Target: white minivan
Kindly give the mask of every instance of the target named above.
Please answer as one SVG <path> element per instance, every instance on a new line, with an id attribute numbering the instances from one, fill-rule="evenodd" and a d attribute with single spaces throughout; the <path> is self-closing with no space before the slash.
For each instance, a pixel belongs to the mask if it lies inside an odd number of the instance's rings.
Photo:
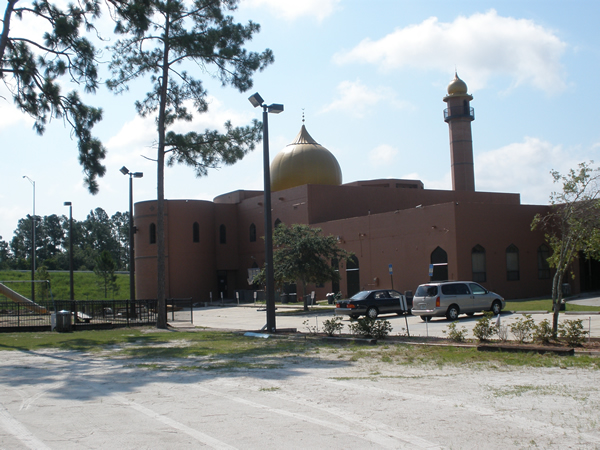
<path id="1" fill-rule="evenodd" d="M 421 285 L 417 288 L 413 300 L 412 314 L 420 316 L 422 320 L 427 320 L 433 317 L 445 317 L 450 320 L 456 320 L 460 314 L 472 315 L 476 312 L 491 311 L 497 315 L 505 306 L 505 299 L 497 294 L 487 290 L 477 283 L 470 281 L 445 281 L 443 282 L 433 282 Z"/>

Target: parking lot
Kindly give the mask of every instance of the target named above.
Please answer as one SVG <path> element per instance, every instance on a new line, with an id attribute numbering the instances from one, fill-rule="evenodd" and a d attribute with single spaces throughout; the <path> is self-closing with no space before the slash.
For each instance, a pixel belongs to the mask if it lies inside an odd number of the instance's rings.
<path id="1" fill-rule="evenodd" d="M 217 306 L 195 309 L 193 315 L 193 326 L 233 330 L 258 331 L 266 324 L 266 314 L 264 306 L 246 305 L 242 306 Z M 391 335 L 404 335 L 428 337 L 445 337 L 444 331 L 448 331 L 448 326 L 451 322 L 443 318 L 434 318 L 428 322 L 422 321 L 419 317 L 411 316 L 383 315 L 379 317 L 389 321 L 393 327 Z M 333 317 L 333 312 L 327 310 L 320 307 L 312 308 L 309 312 L 291 316 L 290 311 L 301 309 L 302 305 L 277 305 L 276 316 L 276 328 L 281 329 L 294 328 L 301 332 L 309 332 L 309 328 L 323 330 L 323 321 Z M 585 330 L 589 332 L 589 336 L 600 338 L 600 313 L 596 312 L 588 312 L 561 314 L 559 321 L 581 319 Z M 500 324 L 509 326 L 526 313 L 530 313 L 535 322 L 538 323 L 545 319 L 552 321 L 552 313 L 536 311 L 521 311 L 515 312 L 505 311 L 501 314 Z M 468 338 L 473 337 L 472 328 L 483 315 L 476 313 L 474 317 L 459 316 L 459 329 L 466 328 Z M 190 326 L 190 310 L 175 312 L 176 322 L 170 322 L 176 326 Z M 600 305 L 600 299 L 594 297 L 576 301 L 592 306 Z M 344 317 L 343 322 L 345 326 L 343 332 L 348 333 L 349 318 Z M 172 317 L 170 312 L 168 318 Z"/>
<path id="2" fill-rule="evenodd" d="M 394 355 L 394 346 L 384 341 L 383 345 L 318 347 L 302 352 L 258 356 L 252 353 L 233 356 L 230 365 L 201 355 L 175 359 L 127 357 L 114 353 L 118 348 L 108 349 L 100 355 L 65 350 L 0 351 L 0 449 L 139 449 L 284 449 L 454 449 L 559 448 L 600 449 L 600 372 L 594 368 L 509 366 L 495 363 L 433 364 L 399 361 Z M 265 311 L 251 306 L 198 308 L 194 313 L 194 326 L 257 331 L 265 324 Z M 410 335 L 441 336 L 449 322 L 440 318 L 426 324 L 416 317 L 407 317 Z M 277 316 L 277 327 L 306 329 L 305 320 L 318 325 L 332 313 L 314 313 L 298 316 Z M 405 317 L 388 316 L 395 333 L 405 334 Z M 593 333 L 598 333 L 598 314 L 572 316 L 589 322 Z M 190 310 L 178 312 L 178 326 L 189 327 Z M 471 329 L 477 318 L 461 318 L 460 325 Z M 504 324 L 516 319 L 518 314 L 505 313 L 501 319 Z M 536 321 L 551 317 L 547 314 L 533 314 Z M 171 345 L 186 345 L 185 341 L 174 341 Z M 148 330 L 153 333 L 170 331 Z"/>

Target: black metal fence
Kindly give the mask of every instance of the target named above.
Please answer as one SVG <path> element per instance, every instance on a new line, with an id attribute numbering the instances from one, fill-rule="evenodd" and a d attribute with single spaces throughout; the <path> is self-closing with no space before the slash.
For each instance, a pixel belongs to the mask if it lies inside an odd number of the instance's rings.
<path id="1" fill-rule="evenodd" d="M 60 300 L 38 301 L 34 304 L 26 305 L 6 299 L 0 298 L 0 332 L 15 331 L 38 331 L 51 330 L 56 318 L 56 313 L 67 310 L 71 316 L 71 322 L 73 330 L 151 325 L 155 325 L 157 318 L 157 299 L 131 301 L 127 300 L 92 300 L 80 301 Z"/>

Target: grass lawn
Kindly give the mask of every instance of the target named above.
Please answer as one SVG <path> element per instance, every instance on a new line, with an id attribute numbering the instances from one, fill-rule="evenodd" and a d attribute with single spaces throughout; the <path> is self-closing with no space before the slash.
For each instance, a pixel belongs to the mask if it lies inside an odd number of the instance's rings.
<path id="1" fill-rule="evenodd" d="M 600 359 L 588 356 L 569 357 L 528 353 L 479 352 L 473 348 L 462 348 L 451 346 L 439 346 L 415 345 L 389 340 L 379 341 L 377 345 L 350 343 L 344 340 L 298 339 L 275 338 L 259 339 L 232 332 L 200 330 L 187 332 L 147 328 L 88 331 L 69 333 L 41 332 L 37 333 L 0 333 L 0 350 L 37 351 L 44 349 L 70 350 L 95 353 L 100 357 L 115 357 L 135 360 L 135 365 L 152 370 L 210 370 L 227 368 L 234 369 L 266 369 L 279 367 L 280 358 L 299 356 L 306 358 L 321 358 L 325 353 L 336 359 L 344 358 L 351 361 L 386 362 L 402 365 L 469 365 L 475 367 L 500 368 L 508 366 L 553 367 L 577 367 L 598 370 L 600 366 Z M 202 357 L 190 365 L 190 357 Z"/>
<path id="2" fill-rule="evenodd" d="M 512 311 L 552 311 L 552 299 L 540 299 L 538 300 L 512 301 L 506 301 L 506 305 L 505 310 Z M 566 311 L 600 311 L 600 307 L 594 306 L 577 305 L 568 303 L 567 302 L 565 307 Z"/>
<path id="3" fill-rule="evenodd" d="M 80 272 L 74 271 L 74 284 L 75 300 L 101 300 L 105 298 L 104 286 L 100 278 L 96 276 L 93 272 Z M 68 270 L 63 272 L 49 272 L 51 290 L 53 299 L 58 300 L 68 300 L 70 296 L 69 293 L 69 283 L 70 279 Z M 116 274 L 118 287 L 116 291 L 108 290 L 106 298 L 110 300 L 124 300 L 129 298 L 129 275 L 125 274 Z M 7 281 L 27 281 L 31 280 L 31 272 L 23 271 L 0 271 L 0 282 Z M 28 298 L 31 297 L 31 283 L 17 283 L 11 282 L 4 285 Z M 42 299 L 42 294 L 40 290 L 41 283 L 38 283 L 36 294 L 36 299 Z M 49 292 L 46 298 L 50 298 Z"/>

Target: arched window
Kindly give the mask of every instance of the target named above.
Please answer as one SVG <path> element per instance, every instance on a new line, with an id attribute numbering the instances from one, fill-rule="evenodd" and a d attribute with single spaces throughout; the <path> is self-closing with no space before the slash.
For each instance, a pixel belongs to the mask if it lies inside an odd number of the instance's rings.
<path id="1" fill-rule="evenodd" d="M 257 239 L 256 234 L 256 226 L 253 222 L 250 226 L 249 231 L 249 241 L 252 242 L 256 242 Z"/>
<path id="2" fill-rule="evenodd" d="M 149 243 L 152 244 L 156 244 L 156 227 L 155 223 L 151 223 L 149 227 Z"/>
<path id="3" fill-rule="evenodd" d="M 226 226 L 223 224 L 221 224 L 219 228 L 219 243 L 222 244 L 226 244 Z"/>
<path id="4" fill-rule="evenodd" d="M 476 245 L 476 246 L 472 248 L 472 280 L 476 282 L 486 282 L 486 253 L 484 248 L 480 245 Z"/>
<path id="5" fill-rule="evenodd" d="M 550 249 L 547 245 L 543 244 L 538 247 L 537 255 L 538 265 L 538 279 L 549 279 L 551 276 L 550 267 L 548 261 L 548 259 L 551 255 Z"/>
<path id="6" fill-rule="evenodd" d="M 507 278 L 508 281 L 517 281 L 520 279 L 519 258 L 519 251 L 517 247 L 512 243 L 506 250 L 506 256 Z"/>
<path id="7" fill-rule="evenodd" d="M 430 259 L 431 264 L 433 264 L 433 273 L 431 277 L 431 281 L 443 281 L 448 279 L 448 266 L 447 253 L 442 248 L 438 246 L 431 254 Z"/>
<path id="8" fill-rule="evenodd" d="M 194 243 L 198 243 L 199 241 L 200 233 L 199 226 L 198 222 L 194 222 L 193 225 L 193 241 Z"/>

